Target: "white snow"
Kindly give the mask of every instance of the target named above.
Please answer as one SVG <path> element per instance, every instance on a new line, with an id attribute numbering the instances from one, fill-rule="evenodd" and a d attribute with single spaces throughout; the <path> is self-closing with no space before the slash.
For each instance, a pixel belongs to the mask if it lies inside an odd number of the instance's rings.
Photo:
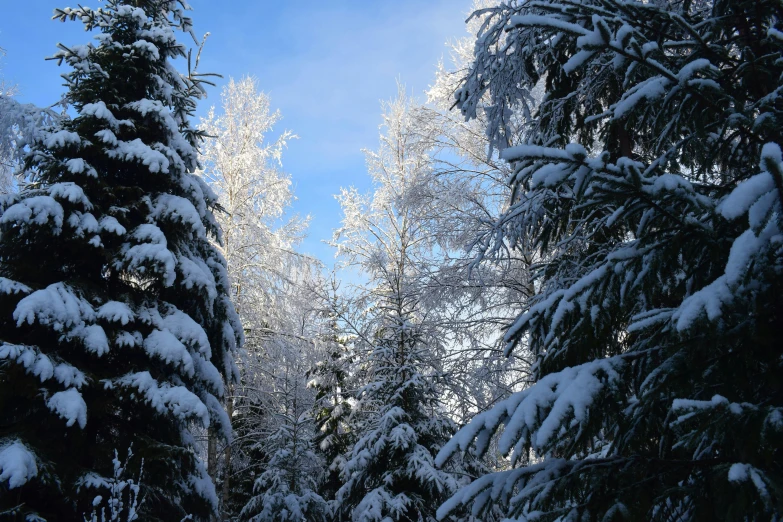
<path id="1" fill-rule="evenodd" d="M 61 148 L 72 143 L 78 145 L 81 141 L 79 136 L 77 133 L 65 130 L 59 130 L 51 133 L 47 133 L 44 142 L 45 146 L 51 149 L 59 147 Z"/>
<path id="2" fill-rule="evenodd" d="M 0 293 L 7 294 L 7 295 L 14 294 L 27 294 L 33 291 L 31 288 L 23 284 L 4 277 L 0 277 Z"/>
<path id="3" fill-rule="evenodd" d="M 702 313 L 706 313 L 709 320 L 714 321 L 721 316 L 723 305 L 731 302 L 733 298 L 732 293 L 727 284 L 725 276 L 721 276 L 710 284 L 696 292 L 684 300 L 673 316 L 676 321 L 676 326 L 679 331 L 683 331 L 689 329 Z"/>
<path id="4" fill-rule="evenodd" d="M 115 344 L 119 347 L 134 347 L 141 346 L 143 342 L 143 337 L 141 333 L 137 331 L 132 333 L 126 331 L 122 331 L 117 334 L 115 340 Z"/>
<path id="5" fill-rule="evenodd" d="M 154 268 L 159 270 L 163 277 L 163 281 L 166 286 L 172 286 L 176 278 L 176 261 L 174 256 L 167 248 L 167 244 L 164 234 L 157 226 L 150 224 L 143 224 L 136 228 L 133 233 L 134 239 L 147 242 L 131 246 L 125 246 L 122 253 L 122 259 L 117 263 L 117 267 L 121 269 L 135 270 L 144 273 L 148 264 L 152 263 Z"/>
<path id="6" fill-rule="evenodd" d="M 206 291 L 209 307 L 211 308 L 218 293 L 214 276 L 208 266 L 201 259 L 182 256 L 178 256 L 178 266 L 183 275 L 183 279 L 179 282 L 188 289 L 195 287 Z"/>
<path id="7" fill-rule="evenodd" d="M 718 73 L 719 69 L 712 65 L 708 59 L 702 58 L 691 61 L 684 66 L 683 66 L 677 76 L 681 85 L 684 85 L 696 75 L 699 71 L 708 71 Z"/>
<path id="8" fill-rule="evenodd" d="M 132 19 L 137 24 L 143 26 L 147 25 L 148 18 L 145 12 L 142 8 L 136 7 L 129 5 L 121 4 L 117 6 L 117 17 L 128 17 Z"/>
<path id="9" fill-rule="evenodd" d="M 584 36 L 590 34 L 584 27 L 561 20 L 551 16 L 535 15 L 514 15 L 509 18 L 510 27 L 523 26 L 546 27 L 559 30 L 566 32 Z"/>
<path id="10" fill-rule="evenodd" d="M 13 223 L 17 224 L 24 230 L 28 225 L 32 224 L 43 225 L 51 221 L 54 229 L 54 234 L 59 234 L 62 229 L 64 214 L 62 206 L 50 196 L 41 195 L 29 197 L 10 207 L 5 211 L 0 219 L 0 223 L 6 224 Z"/>
<path id="11" fill-rule="evenodd" d="M 78 422 L 81 429 L 85 427 L 87 420 L 87 406 L 80 392 L 75 387 L 70 389 L 53 394 L 47 402 L 47 407 L 54 412 L 67 421 L 66 424 L 69 428 Z"/>
<path id="12" fill-rule="evenodd" d="M 702 313 L 706 313 L 709 320 L 716 321 L 722 314 L 722 308 L 734 299 L 733 289 L 739 285 L 755 257 L 781 233 L 772 219 L 758 236 L 751 229 L 747 230 L 733 241 L 724 274 L 711 283 L 684 300 L 673 316 L 678 331 L 688 330 Z"/>
<path id="13" fill-rule="evenodd" d="M 119 223 L 117 219 L 111 216 L 104 216 L 99 223 L 101 230 L 120 236 L 124 235 L 126 233 L 126 229 Z"/>
<path id="14" fill-rule="evenodd" d="M 100 228 L 97 219 L 90 213 L 82 213 L 77 211 L 70 214 L 68 218 L 68 224 L 74 229 L 73 232 L 74 237 L 83 237 L 86 235 L 91 235 L 99 232 Z"/>
<path id="15" fill-rule="evenodd" d="M 508 147 L 501 152 L 501 158 L 509 162 L 518 161 L 522 159 L 537 158 L 553 160 L 573 160 L 575 156 L 562 149 L 525 144 L 512 147 Z"/>
<path id="16" fill-rule="evenodd" d="M 160 56 L 158 48 L 153 44 L 145 40 L 138 40 L 131 45 L 135 48 L 142 52 L 141 53 L 154 60 L 159 60 Z"/>
<path id="17" fill-rule="evenodd" d="M 598 394 L 618 380 L 620 371 L 626 364 L 622 356 L 592 361 L 579 366 L 567 368 L 560 372 L 549 374 L 527 389 L 512 395 L 488 411 L 478 414 L 463 428 L 459 430 L 441 450 L 434 461 L 437 466 L 442 466 L 457 450 L 466 451 L 475 440 L 480 453 L 489 441 L 489 435 L 498 429 L 501 424 L 506 424 L 497 446 L 500 452 L 506 454 L 521 444 L 529 443 L 533 449 L 545 451 L 561 427 L 572 416 L 571 422 L 576 425 L 587 420 L 590 408 Z M 515 454 L 514 459 L 520 456 Z"/>
<path id="18" fill-rule="evenodd" d="M 67 387 L 73 387 L 80 388 L 87 382 L 85 374 L 76 368 L 66 363 L 61 363 L 54 367 L 54 377 L 58 382 Z"/>
<path id="19" fill-rule="evenodd" d="M 179 127 L 173 117 L 170 110 L 164 104 L 157 100 L 142 99 L 138 101 L 132 102 L 125 106 L 136 111 L 142 116 L 150 115 L 154 117 L 157 121 L 161 123 L 171 132 L 172 138 L 180 135 Z"/>
<path id="20" fill-rule="evenodd" d="M 209 475 L 203 461 L 200 459 L 196 459 L 196 468 L 195 473 L 190 475 L 189 480 L 190 486 L 203 498 L 209 502 L 212 506 L 217 507 L 219 503 L 213 480 Z"/>
<path id="21" fill-rule="evenodd" d="M 663 192 L 674 192 L 678 189 L 683 189 L 688 193 L 692 193 L 694 192 L 692 184 L 686 179 L 679 175 L 669 173 L 665 173 L 655 178 L 651 186 L 644 186 L 643 189 L 646 193 L 654 196 L 658 196 Z"/>
<path id="22" fill-rule="evenodd" d="M 118 140 L 114 149 L 106 151 L 109 157 L 123 159 L 127 161 L 133 161 L 138 160 L 144 165 L 148 167 L 151 173 L 168 173 L 170 163 L 168 158 L 163 154 L 136 138 L 136 139 L 127 142 Z M 101 132 L 107 133 L 110 131 L 102 131 Z"/>
<path id="23" fill-rule="evenodd" d="M 561 163 L 547 163 L 537 169 L 531 177 L 531 187 L 535 188 L 540 187 L 553 187 L 561 183 L 568 178 L 572 171 L 569 164 Z"/>
<path id="24" fill-rule="evenodd" d="M 84 159 L 80 158 L 73 158 L 66 161 L 65 165 L 67 169 L 70 173 L 77 174 L 83 173 L 87 170 L 89 174 L 93 177 L 97 176 L 97 173 L 91 168 L 88 169 L 88 165 Z"/>
<path id="25" fill-rule="evenodd" d="M 107 384 L 111 385 L 115 384 L 135 388 L 144 395 L 145 399 L 161 414 L 173 413 L 179 419 L 184 421 L 194 417 L 200 419 L 204 428 L 208 428 L 210 423 L 209 413 L 207 408 L 199 398 L 184 386 L 173 386 L 168 383 L 158 383 L 149 372 L 145 371 L 127 375 Z"/>
<path id="26" fill-rule="evenodd" d="M 39 378 L 43 382 L 53 377 L 60 383 L 67 387 L 74 386 L 78 388 L 87 382 L 83 373 L 74 367 L 66 363 L 61 363 L 54 365 L 53 361 L 37 347 L 4 343 L 0 347 L 0 360 L 10 360 L 24 367 L 27 372 Z"/>
<path id="27" fill-rule="evenodd" d="M 80 186 L 72 182 L 62 182 L 51 185 L 48 189 L 49 195 L 53 198 L 55 198 L 68 201 L 75 204 L 81 204 L 86 211 L 91 210 L 93 206 Z"/>
<path id="28" fill-rule="evenodd" d="M 116 301 L 108 301 L 97 309 L 97 317 L 106 320 L 126 325 L 130 322 L 134 321 L 135 317 L 130 308 L 124 303 Z"/>
<path id="29" fill-rule="evenodd" d="M 80 340 L 88 352 L 95 354 L 99 357 L 109 352 L 109 345 L 107 336 L 103 328 L 95 323 L 88 325 L 78 325 L 71 330 L 68 335 L 69 338 L 76 338 Z"/>
<path id="30" fill-rule="evenodd" d="M 577 69 L 581 67 L 597 53 L 593 50 L 581 50 L 576 53 L 563 65 L 563 69 L 566 74 L 570 74 Z"/>
<path id="31" fill-rule="evenodd" d="M 107 129 L 103 129 L 98 131 L 93 135 L 98 138 L 104 143 L 108 145 L 115 146 L 119 143 L 119 141 L 116 136 L 111 130 Z"/>
<path id="32" fill-rule="evenodd" d="M 140 241 L 147 241 L 153 243 L 159 243 L 165 245 L 166 241 L 165 236 L 158 226 L 151 224 L 142 224 L 135 229 L 133 233 L 134 238 Z"/>
<path id="33" fill-rule="evenodd" d="M 184 344 L 181 343 L 177 337 L 167 330 L 156 330 L 153 331 L 144 339 L 143 346 L 145 350 L 149 355 L 163 359 L 166 363 L 171 364 L 182 369 L 187 375 L 192 377 L 194 373 L 193 359 Z"/>
<path id="34" fill-rule="evenodd" d="M 546 313 L 554 307 L 555 303 L 562 299 L 551 319 L 551 328 L 553 332 L 568 310 L 572 309 L 570 302 L 606 276 L 609 266 L 605 263 L 584 276 L 566 289 L 561 289 L 554 292 L 545 299 L 535 303 L 530 309 L 516 319 L 504 336 L 504 341 L 509 344 L 518 333 L 526 327 L 533 316 Z"/>
<path id="35" fill-rule="evenodd" d="M 89 472 L 80 477 L 76 482 L 77 486 L 77 491 L 80 491 L 82 487 L 93 489 L 106 488 L 110 488 L 110 484 L 108 479 L 93 472 Z"/>
<path id="36" fill-rule="evenodd" d="M 718 211 L 727 219 L 736 219 L 745 214 L 748 210 L 759 198 L 775 189 L 774 185 L 774 181 L 770 173 L 766 172 L 762 172 L 742 182 L 722 201 L 718 207 Z"/>
<path id="37" fill-rule="evenodd" d="M 208 338 L 206 333 L 202 327 L 188 315 L 178 310 L 172 310 L 165 315 L 161 320 L 160 325 L 171 332 L 185 343 L 192 346 L 207 358 L 211 358 L 211 350 Z"/>
<path id="38" fill-rule="evenodd" d="M 94 311 L 89 303 L 73 294 L 69 288 L 62 283 L 55 283 L 42 290 L 38 290 L 23 299 L 18 303 L 13 315 L 18 327 L 26 322 L 32 325 L 37 319 L 40 324 L 49 325 L 56 331 L 62 331 L 64 327 L 68 327 L 81 324 L 85 321 L 92 321 L 95 317 Z"/>
<path id="39" fill-rule="evenodd" d="M 771 408 L 770 412 L 765 420 L 765 425 L 769 426 L 772 429 L 779 431 L 783 431 L 783 409 L 779 408 Z"/>
<path id="40" fill-rule="evenodd" d="M 8 485 L 9 489 L 14 489 L 23 485 L 33 478 L 37 476 L 38 470 L 34 454 L 22 443 L 18 439 L 2 446 L 0 449 L 0 482 L 8 481 Z"/>
<path id="41" fill-rule="evenodd" d="M 97 102 L 85 104 L 80 112 L 80 115 L 85 116 L 92 116 L 98 119 L 104 120 L 114 129 L 118 128 L 117 121 L 112 112 L 107 107 L 104 101 L 97 101 Z"/>
<path id="42" fill-rule="evenodd" d="M 765 500 L 769 498 L 769 493 L 763 477 L 763 473 L 755 467 L 745 463 L 734 463 L 730 468 L 728 474 L 728 480 L 731 482 L 740 483 L 750 480 L 756 488 L 761 497 L 765 499 Z"/>
<path id="43" fill-rule="evenodd" d="M 748 471 L 748 465 L 740 463 L 734 463 L 730 468 L 728 475 L 728 480 L 732 482 L 742 482 L 748 480 L 749 476 Z"/>
<path id="44" fill-rule="evenodd" d="M 762 147 L 761 156 L 760 167 L 768 172 L 772 172 L 776 170 L 780 171 L 780 168 L 783 163 L 783 152 L 777 143 L 769 142 Z"/>
<path id="45" fill-rule="evenodd" d="M 54 367 L 50 359 L 36 347 L 3 343 L 0 347 L 0 360 L 11 360 L 22 366 L 31 374 L 40 378 L 41 383 L 51 378 L 54 372 Z"/>
<path id="46" fill-rule="evenodd" d="M 666 78 L 658 76 L 647 79 L 624 92 L 622 99 L 614 107 L 614 119 L 620 119 L 627 115 L 634 107 L 644 99 L 649 101 L 663 96 L 671 82 Z"/>
<path id="47" fill-rule="evenodd" d="M 155 200 L 151 211 L 151 215 L 154 219 L 161 220 L 167 220 L 185 225 L 200 237 L 205 236 L 205 230 L 199 214 L 194 205 L 187 199 L 181 197 L 168 194 L 160 194 Z"/>

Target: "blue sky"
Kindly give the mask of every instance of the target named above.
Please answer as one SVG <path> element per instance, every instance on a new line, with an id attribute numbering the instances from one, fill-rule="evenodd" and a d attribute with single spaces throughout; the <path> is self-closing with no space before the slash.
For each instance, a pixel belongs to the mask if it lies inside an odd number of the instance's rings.
<path id="1" fill-rule="evenodd" d="M 380 101 L 394 97 L 397 77 L 419 97 L 433 81 L 437 62 L 448 55 L 446 41 L 466 34 L 464 22 L 471 4 L 470 0 L 300 0 L 296 1 L 244 0 L 191 0 L 196 34 L 211 33 L 199 67 L 202 72 L 216 72 L 224 76 L 198 109 L 203 115 L 210 105 L 219 103 L 219 89 L 230 77 L 257 76 L 261 88 L 271 96 L 273 108 L 280 109 L 283 117 L 278 130 L 290 129 L 300 136 L 283 155 L 283 169 L 291 174 L 298 199 L 293 211 L 313 216 L 309 235 L 301 249 L 330 263 L 334 253 L 320 241 L 329 237 L 340 221 L 339 206 L 333 197 L 342 185 L 369 189 L 361 148 L 376 148 L 380 118 Z M 91 38 L 78 22 L 59 23 L 50 20 L 53 8 L 76 4 L 45 0 L 29 0 L 4 6 L 0 26 L 0 46 L 8 52 L 2 63 L 2 76 L 20 86 L 22 101 L 43 105 L 54 103 L 63 91 L 60 67 L 44 58 L 56 52 L 56 43 L 73 44 L 84 43 Z M 81 5 L 96 6 L 97 0 L 85 0 Z"/>

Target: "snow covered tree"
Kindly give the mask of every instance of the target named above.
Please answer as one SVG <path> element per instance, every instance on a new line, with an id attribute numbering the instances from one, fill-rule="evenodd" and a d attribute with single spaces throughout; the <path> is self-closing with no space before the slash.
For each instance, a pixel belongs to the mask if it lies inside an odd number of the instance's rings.
<path id="1" fill-rule="evenodd" d="M 356 427 L 356 440 L 341 469 L 344 482 L 336 494 L 335 508 L 340 518 L 358 521 L 405 521 L 434 520 L 435 509 L 445 494 L 455 490 L 456 481 L 449 473 L 436 469 L 433 463 L 434 456 L 453 432 L 453 424 L 443 413 L 438 402 L 438 391 L 427 363 L 430 355 L 417 334 L 415 325 L 407 314 L 399 316 L 393 307 L 397 303 L 390 304 L 385 326 L 377 333 L 377 339 L 367 359 L 372 380 L 360 390 L 354 415 L 360 417 Z"/>
<path id="2" fill-rule="evenodd" d="M 373 177 L 375 193 L 364 197 L 354 190 L 345 190 L 339 198 L 344 214 L 343 227 L 336 232 L 334 242 L 347 265 L 359 268 L 369 281 L 357 289 L 358 301 L 367 312 L 364 324 L 354 330 L 358 367 L 364 379 L 356 393 L 356 402 L 349 419 L 355 442 L 340 468 L 343 483 L 335 496 L 334 507 L 336 519 L 362 522 L 434 520 L 435 508 L 457 485 L 451 473 L 434 468 L 434 456 L 453 432 L 454 426 L 440 404 L 437 379 L 440 374 L 439 355 L 443 347 L 439 323 L 429 320 L 423 301 L 423 279 L 429 271 L 432 238 L 408 197 L 425 180 L 430 167 L 429 140 L 415 131 L 409 97 L 402 96 L 385 105 L 384 126 L 379 151 L 367 153 L 369 174 Z"/>
<path id="3" fill-rule="evenodd" d="M 38 108 L 31 104 L 21 104 L 15 99 L 19 92 L 18 87 L 0 76 L 0 193 L 8 194 L 17 190 L 18 180 L 22 173 L 22 167 L 26 146 L 33 142 L 36 136 L 40 137 L 40 131 L 44 128 L 53 124 L 60 117 L 50 108 Z M 6 52 L 0 47 L 0 58 Z"/>
<path id="4" fill-rule="evenodd" d="M 326 500 L 316 492 L 318 482 L 321 472 L 318 465 L 322 462 L 313 450 L 313 427 L 311 419 L 303 416 L 298 418 L 287 418 L 285 423 L 281 424 L 277 432 L 264 441 L 272 455 L 265 465 L 265 470 L 255 482 L 254 495 L 242 511 L 242 517 L 252 522 L 322 522 L 329 519 L 329 506 Z"/>
<path id="5" fill-rule="evenodd" d="M 0 142 L 0 193 L 8 193 L 12 191 L 13 185 L 12 179 L 13 165 L 13 155 L 12 142 L 7 135 L 12 133 L 12 129 L 3 125 L 0 129 L 0 136 L 4 136 Z M 8 111 L 4 106 L 9 98 L 15 94 L 16 88 L 9 84 L 0 74 L 0 115 L 6 114 Z M 7 53 L 3 48 L 0 48 L 0 59 Z"/>
<path id="6" fill-rule="evenodd" d="M 461 505 L 478 514 L 496 504 L 512 520 L 776 520 L 783 516 L 783 446 L 782 345 L 775 335 L 783 321 L 783 241 L 783 160 L 782 155 L 783 11 L 777 1 L 661 0 L 642 2 L 627 0 L 519 1 L 476 12 L 482 21 L 474 61 L 455 97 L 466 118 L 487 110 L 492 143 L 513 166 L 510 207 L 484 242 L 490 250 L 507 244 L 537 257 L 535 296 L 505 333 L 508 351 L 526 349 L 535 357 L 535 384 L 476 417 L 439 453 L 438 464 L 469 447 L 483 453 L 494 436 L 516 468 L 483 476 L 441 506 L 440 519 Z M 530 92 L 544 84 L 546 96 L 532 107 Z M 527 111 L 523 126 L 506 125 Z M 520 131 L 522 143 L 505 148 Z"/>
<path id="7" fill-rule="evenodd" d="M 207 136 L 200 150 L 201 175 L 217 195 L 219 205 L 225 210 L 216 216 L 223 232 L 223 240 L 218 246 L 226 259 L 235 307 L 242 318 L 245 329 L 268 328 L 286 314 L 284 305 L 279 301 L 289 294 L 287 284 L 300 257 L 293 249 L 303 236 L 307 221 L 294 217 L 281 222 L 294 197 L 290 178 L 279 170 L 283 150 L 289 140 L 296 137 L 286 130 L 271 144 L 265 138 L 280 118 L 279 111 L 271 112 L 269 96 L 259 91 L 257 81 L 249 77 L 237 82 L 232 78 L 221 93 L 221 114 L 213 106 L 198 128 Z"/>
<path id="8" fill-rule="evenodd" d="M 101 9 L 69 8 L 55 10 L 55 19 L 78 19 L 97 33 L 95 44 L 61 47 L 56 58 L 69 64 L 67 99 L 77 116 L 57 122 L 32 143 L 25 167 L 35 175 L 20 193 L 2 198 L 0 223 L 0 510 L 26 520 L 81 520 L 82 513 L 90 513 L 95 495 L 107 494 L 114 471 L 112 449 L 133 446 L 135 454 L 126 471 L 137 477 L 141 460 L 145 463 L 140 518 L 147 520 L 207 520 L 218 507 L 214 487 L 194 449 L 193 424 L 216 425 L 224 436 L 230 436 L 230 423 L 220 404 L 225 382 L 238 378 L 233 358 L 244 335 L 231 301 L 225 261 L 209 240 L 220 233 L 211 211 L 217 198 L 194 172 L 197 167 L 197 142 L 202 134 L 189 125 L 196 99 L 203 94 L 203 78 L 191 71 L 185 76 L 175 70 L 172 59 L 189 56 L 173 31 L 192 32 L 186 3 L 172 0 L 136 0 L 133 5 L 107 0 Z"/>
<path id="9" fill-rule="evenodd" d="M 214 106 L 198 128 L 208 136 L 201 149 L 200 160 L 203 167 L 201 174 L 218 196 L 218 202 L 226 210 L 216 216 L 223 231 L 223 240 L 220 247 L 227 261 L 232 290 L 232 297 L 246 329 L 261 328 L 280 323 L 286 315 L 285 307 L 280 301 L 287 295 L 286 284 L 294 271 L 292 265 L 302 264 L 304 258 L 293 250 L 304 235 L 308 219 L 297 216 L 289 217 L 285 215 L 294 199 L 290 177 L 281 171 L 282 153 L 289 140 L 296 138 L 290 131 L 284 131 L 272 142 L 266 138 L 281 117 L 279 111 L 271 111 L 269 97 L 258 90 L 258 81 L 250 77 L 237 82 L 231 79 L 222 92 L 221 114 L 217 115 Z"/>
<path id="10" fill-rule="evenodd" d="M 273 408 L 268 412 L 275 422 L 269 424 L 274 430 L 271 434 L 253 439 L 251 443 L 262 448 L 270 457 L 263 465 L 263 472 L 254 480 L 253 495 L 242 510 L 240 518 L 254 522 L 325 522 L 329 515 L 329 504 L 316 490 L 323 473 L 323 460 L 314 452 L 315 424 L 311 414 L 313 401 L 312 392 L 306 385 L 305 365 L 307 360 L 300 351 L 293 351 L 285 372 L 277 376 L 275 389 L 271 391 Z"/>
<path id="11" fill-rule="evenodd" d="M 309 380 L 307 386 L 315 391 L 314 403 L 312 415 L 318 432 L 313 439 L 315 451 L 323 457 L 327 468 L 317 490 L 324 498 L 333 498 L 341 484 L 340 473 L 345 455 L 355 441 L 348 425 L 348 421 L 352 408 L 351 382 L 356 375 L 352 372 L 354 360 L 353 352 L 346 338 L 341 338 L 337 319 L 330 315 L 325 336 L 319 341 L 324 344 L 321 352 L 322 358 L 307 374 Z"/>
<path id="12" fill-rule="evenodd" d="M 218 247 L 226 259 L 232 300 L 250 340 L 248 350 L 258 349 L 252 341 L 268 330 L 287 330 L 283 325 L 291 312 L 291 304 L 285 300 L 293 293 L 291 280 L 296 278 L 296 270 L 309 262 L 293 249 L 303 236 L 308 220 L 297 217 L 285 218 L 285 214 L 294 198 L 289 177 L 280 171 L 282 152 L 289 140 L 296 137 L 286 130 L 272 143 L 265 138 L 280 118 L 279 111 L 271 111 L 269 97 L 258 90 L 257 80 L 246 77 L 237 83 L 231 79 L 221 93 L 221 113 L 213 107 L 198 128 L 207 136 L 200 150 L 201 175 L 217 195 L 217 201 L 224 211 L 215 215 L 224 235 Z M 213 430 L 208 436 L 208 460 L 210 474 L 220 482 L 222 503 L 227 503 L 230 489 L 231 445 L 218 448 L 219 433 Z M 233 398 L 229 392 L 226 405 L 230 416 L 233 412 Z"/>
<path id="13" fill-rule="evenodd" d="M 27 148 L 36 141 L 44 138 L 44 130 L 56 124 L 61 117 L 51 108 L 41 108 L 31 104 L 23 104 L 18 102 L 10 91 L 0 94 L 0 193 L 7 194 L 18 190 L 20 182 L 25 182 L 25 178 L 31 178 L 33 173 L 24 173 L 24 159 L 28 152 Z"/>
<path id="14" fill-rule="evenodd" d="M 221 469 L 220 480 L 227 474 L 231 478 L 222 506 L 223 518 L 243 520 L 264 512 L 264 499 L 277 506 L 272 498 L 288 498 L 289 504 L 299 497 L 303 513 L 315 508 L 314 499 L 307 491 L 314 490 L 313 484 L 320 483 L 325 465 L 321 456 L 312 454 L 315 445 L 316 425 L 311 414 L 317 392 L 307 387 L 307 370 L 325 356 L 322 340 L 325 331 L 318 302 L 309 291 L 309 278 L 317 275 L 292 274 L 288 276 L 293 280 L 291 286 L 285 290 L 285 308 L 288 314 L 287 321 L 272 328 L 258 328 L 249 332 L 246 353 L 239 359 L 241 379 L 234 387 L 232 420 L 235 434 L 231 447 L 230 467 Z M 270 479 L 257 486 L 258 479 L 271 468 L 273 458 L 275 469 L 296 478 L 295 483 L 289 483 L 289 492 L 282 496 L 282 486 Z M 286 441 L 285 435 L 295 432 L 297 451 L 294 460 L 286 460 L 291 454 L 276 454 L 294 441 Z M 274 437 L 276 441 L 274 446 L 269 441 Z M 239 515 L 244 510 L 248 516 Z"/>
<path id="15" fill-rule="evenodd" d="M 470 19 L 466 27 L 469 35 L 449 42 L 450 62 L 438 64 L 434 83 L 427 92 L 427 105 L 412 106 L 417 132 L 431 141 L 431 167 L 427 182 L 412 195 L 421 209 L 419 219 L 424 221 L 437 246 L 431 254 L 433 260 L 425 294 L 428 305 L 450 332 L 444 366 L 448 386 L 443 390 L 448 396 L 451 415 L 461 423 L 519 388 L 529 377 L 530 362 L 523 352 L 504 358 L 501 326 L 513 320 L 520 304 L 532 295 L 529 267 L 535 261 L 530 256 L 508 248 L 485 251 L 483 240 L 508 205 L 507 180 L 513 171 L 508 163 L 500 159 L 496 151 L 488 151 L 489 140 L 486 130 L 491 112 L 479 111 L 476 118 L 467 121 L 455 110 L 453 95 L 472 60 L 475 38 L 481 27 L 481 20 Z M 474 9 L 497 5 L 497 0 L 473 0 Z"/>

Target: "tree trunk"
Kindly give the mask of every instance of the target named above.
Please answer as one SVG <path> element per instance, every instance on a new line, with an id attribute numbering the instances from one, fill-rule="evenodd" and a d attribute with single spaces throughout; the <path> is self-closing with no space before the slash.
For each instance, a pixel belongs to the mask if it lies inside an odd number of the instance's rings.
<path id="1" fill-rule="evenodd" d="M 230 443 L 227 443 L 224 450 L 224 472 L 222 488 L 222 496 L 221 505 L 226 506 L 228 502 L 231 472 L 231 451 L 232 447 Z M 233 387 L 229 385 L 226 404 L 226 410 L 229 418 L 231 421 L 233 414 Z"/>
<path id="2" fill-rule="evenodd" d="M 217 435 L 213 427 L 211 425 L 208 431 L 208 449 L 207 470 L 214 483 L 216 481 L 217 465 Z"/>
<path id="3" fill-rule="evenodd" d="M 217 440 L 218 436 L 215 429 L 211 426 L 208 429 L 208 440 L 207 471 L 213 482 L 216 483 L 217 475 Z M 214 515 L 210 518 L 214 522 L 218 520 Z"/>

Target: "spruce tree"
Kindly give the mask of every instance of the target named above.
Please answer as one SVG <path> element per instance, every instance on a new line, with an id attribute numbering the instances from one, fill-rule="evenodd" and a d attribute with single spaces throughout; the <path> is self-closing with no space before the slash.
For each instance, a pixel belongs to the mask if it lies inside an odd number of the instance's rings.
<path id="1" fill-rule="evenodd" d="M 174 36 L 177 29 L 193 36 L 185 2 L 170 0 L 135 0 L 129 4 L 107 0 L 102 8 L 57 9 L 55 19 L 78 19 L 97 33 L 95 44 L 61 47 L 56 57 L 73 68 L 66 74 L 67 98 L 77 116 L 59 122 L 33 143 L 26 163 L 33 181 L 17 195 L 3 197 L 0 221 L 0 513 L 27 520 L 83 520 L 83 514 L 92 512 L 93 498 L 110 494 L 114 451 L 133 447 L 134 457 L 128 464 L 130 476 L 137 476 L 143 458 L 140 516 L 144 520 L 207 520 L 217 507 L 214 487 L 193 447 L 192 424 L 216 425 L 224 435 L 230 434 L 230 422 L 220 404 L 225 381 L 237 378 L 233 355 L 242 341 L 242 330 L 230 301 L 225 262 L 208 238 L 220 236 L 212 211 L 216 197 L 193 172 L 197 167 L 197 142 L 201 136 L 189 123 L 197 98 L 203 95 L 202 78 L 178 73 L 171 60 L 189 56 Z"/>
<path id="2" fill-rule="evenodd" d="M 340 472 L 345 460 L 345 456 L 355 441 L 354 433 L 350 431 L 349 420 L 352 409 L 352 397 L 350 388 L 353 380 L 352 372 L 353 358 L 352 350 L 335 333 L 326 339 L 324 359 L 308 372 L 309 381 L 308 386 L 316 391 L 313 419 L 318 432 L 314 438 L 315 451 L 323 457 L 328 467 L 319 486 L 319 492 L 326 498 L 333 498 L 342 483 L 340 479 Z M 335 332 L 338 326 L 332 321 L 329 328 Z"/>
<path id="3" fill-rule="evenodd" d="M 254 522 L 326 522 L 329 518 L 329 503 L 316 491 L 322 474 L 323 460 L 315 453 L 313 445 L 314 424 L 309 411 L 299 411 L 295 400 L 288 411 L 276 415 L 281 422 L 275 432 L 262 440 L 257 441 L 258 446 L 263 445 L 271 456 L 264 466 L 264 471 L 255 479 L 252 496 L 242 510 L 240 518 Z"/>
<path id="4" fill-rule="evenodd" d="M 439 396 L 431 365 L 430 354 L 413 315 L 402 308 L 403 300 L 383 302 L 384 315 L 374 337 L 376 341 L 360 364 L 364 364 L 371 379 L 359 390 L 357 403 L 352 416 L 356 441 L 341 468 L 342 485 L 336 495 L 334 506 L 337 519 L 358 522 L 379 522 L 388 520 L 396 522 L 434 521 L 436 507 L 456 488 L 457 482 L 451 474 L 434 466 L 434 457 L 453 432 L 453 423 L 440 411 Z"/>
<path id="5" fill-rule="evenodd" d="M 261 521 L 266 520 L 323 520 L 329 508 L 318 487 L 326 465 L 315 449 L 316 426 L 312 414 L 314 392 L 306 387 L 306 368 L 310 366 L 312 345 L 306 338 L 283 334 L 248 337 L 248 343 L 255 345 L 248 348 L 241 370 L 242 379 L 235 393 L 235 407 L 232 419 L 235 437 L 232 450 L 234 455 L 230 469 L 222 474 L 230 473 L 231 483 L 222 511 L 232 519 Z"/>
<path id="6" fill-rule="evenodd" d="M 519 0 L 475 13 L 483 18 L 474 61 L 455 97 L 464 115 L 471 118 L 484 106 L 491 115 L 489 129 L 498 148 L 509 144 L 514 127 L 524 129 L 520 145 L 507 148 L 500 155 L 514 165 L 509 209 L 486 239 L 487 252 L 510 247 L 535 259 L 535 295 L 506 332 L 507 351 L 528 349 L 534 361 L 535 384 L 476 417 L 439 455 L 440 463 L 459 450 L 487 451 L 493 438 L 514 468 L 483 476 L 453 497 L 440 511 L 441 518 L 462 504 L 480 513 L 490 505 L 500 506 L 509 519 L 551 521 L 576 520 L 780 520 L 783 515 L 783 345 L 778 337 L 783 320 L 783 30 L 781 2 L 764 0 L 588 0 L 543 2 Z M 547 93 L 538 105 L 530 105 L 536 85 Z"/>

